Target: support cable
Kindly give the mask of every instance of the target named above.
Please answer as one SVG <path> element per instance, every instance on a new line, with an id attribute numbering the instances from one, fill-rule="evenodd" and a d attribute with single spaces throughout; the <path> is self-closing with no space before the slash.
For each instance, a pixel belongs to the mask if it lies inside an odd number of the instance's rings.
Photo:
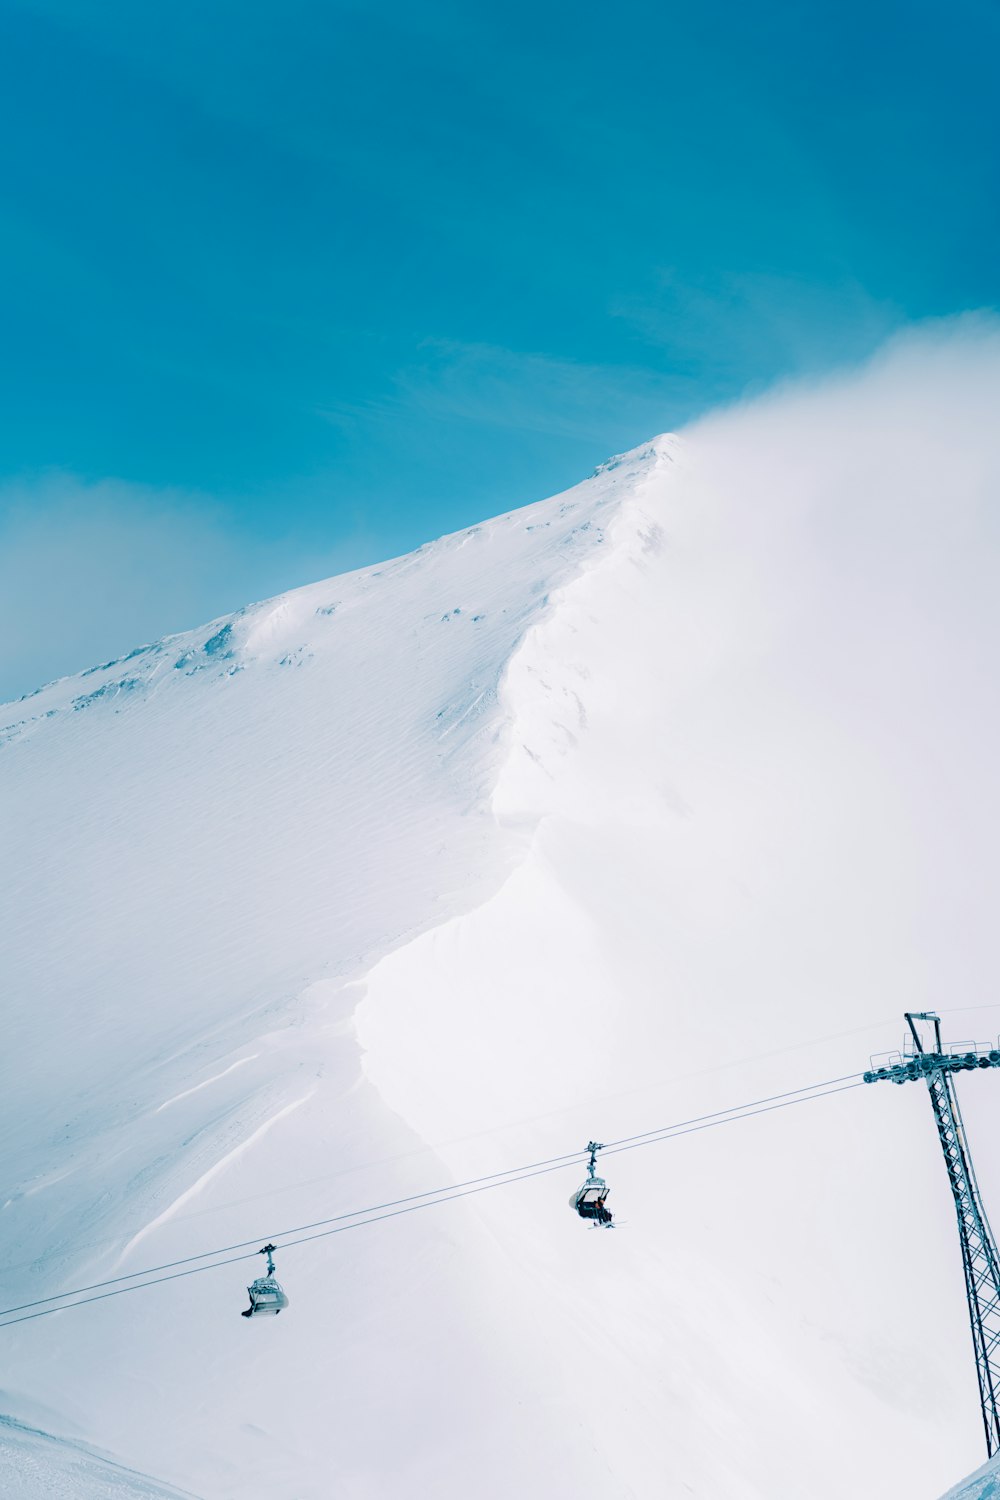
<path id="1" fill-rule="evenodd" d="M 270 1234 L 264 1238 L 284 1241 L 276 1247 L 281 1250 L 491 1189 L 560 1170 L 586 1157 L 586 1151 L 580 1150 L 442 1187 Z M 1 1328 L 191 1275 L 254 1258 L 261 1236 L 251 1239 L 0 1310 Z M 604 1154 L 616 1154 L 684 1135 L 863 1086 L 861 1073 L 803 1087 L 606 1143 Z M 193 1264 L 208 1259 L 210 1264 Z"/>

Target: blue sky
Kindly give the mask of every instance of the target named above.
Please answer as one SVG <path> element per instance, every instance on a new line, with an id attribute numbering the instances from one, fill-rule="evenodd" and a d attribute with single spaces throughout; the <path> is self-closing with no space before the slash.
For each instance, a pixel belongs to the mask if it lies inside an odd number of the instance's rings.
<path id="1" fill-rule="evenodd" d="M 383 556 L 573 482 L 609 454 L 777 379 L 860 359 L 902 325 L 998 302 L 998 141 L 992 102 L 1000 26 L 993 0 L 960 0 L 948 10 L 917 3 L 628 5 L 351 4 L 336 0 L 148 0 L 9 0 L 0 13 L 0 129 L 6 148 L 0 214 L 3 422 L 0 428 L 0 593 L 8 582 L 0 693 L 20 692 L 57 671 L 308 579 Z"/>

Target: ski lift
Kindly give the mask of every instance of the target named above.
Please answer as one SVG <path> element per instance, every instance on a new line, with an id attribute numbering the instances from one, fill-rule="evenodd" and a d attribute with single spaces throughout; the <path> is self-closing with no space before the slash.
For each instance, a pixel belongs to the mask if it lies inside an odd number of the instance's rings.
<path id="1" fill-rule="evenodd" d="M 267 1275 L 255 1279 L 248 1288 L 250 1305 L 241 1315 L 246 1318 L 267 1314 L 277 1314 L 288 1306 L 288 1298 L 274 1274 L 275 1270 L 273 1254 L 276 1247 L 272 1244 L 268 1244 L 257 1253 L 267 1256 Z"/>
<path id="2" fill-rule="evenodd" d="M 590 1141 L 587 1148 L 590 1155 L 587 1179 L 569 1199 L 570 1205 L 582 1219 L 590 1221 L 595 1227 L 613 1227 L 611 1210 L 606 1206 L 606 1199 L 610 1191 L 604 1179 L 596 1175 L 596 1153 L 603 1148 L 602 1144 Z"/>

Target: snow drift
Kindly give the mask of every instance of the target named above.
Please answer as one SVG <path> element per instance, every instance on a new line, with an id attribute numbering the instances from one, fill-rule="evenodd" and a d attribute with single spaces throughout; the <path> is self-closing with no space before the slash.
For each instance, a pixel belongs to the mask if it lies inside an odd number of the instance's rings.
<path id="1" fill-rule="evenodd" d="M 770 398 L 624 456 L 575 489 L 379 567 L 295 592 L 43 689 L 3 714 L 4 986 L 7 1002 L 2 1158 L 7 1306 L 562 1152 L 863 1068 L 869 1053 L 897 1043 L 903 1008 L 940 1007 L 951 1035 L 995 1034 L 993 904 L 1000 818 L 995 772 L 1000 736 L 995 666 L 1000 353 L 988 327 L 900 345 L 859 375 Z M 980 1432 L 948 1188 L 920 1090 L 862 1089 L 617 1156 L 607 1166 L 620 1230 L 589 1232 L 565 1208 L 579 1167 L 291 1248 L 276 1258 L 292 1307 L 262 1328 L 238 1317 L 254 1259 L 10 1327 L 3 1333 L 2 1409 L 208 1500 L 574 1495 L 788 1500 L 937 1495 L 978 1456 Z M 987 1202 L 1000 1195 L 994 1078 L 963 1079 L 963 1100 Z"/>

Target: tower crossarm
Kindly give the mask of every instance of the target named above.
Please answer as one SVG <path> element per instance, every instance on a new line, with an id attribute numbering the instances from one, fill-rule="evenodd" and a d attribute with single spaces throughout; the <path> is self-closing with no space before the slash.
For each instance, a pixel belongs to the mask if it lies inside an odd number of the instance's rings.
<path id="1" fill-rule="evenodd" d="M 1000 1049 L 980 1049 L 957 1054 L 949 1054 L 938 1052 L 922 1052 L 897 1064 L 872 1068 L 863 1073 L 863 1082 L 868 1083 L 891 1081 L 898 1084 L 925 1079 L 930 1083 L 933 1076 L 950 1075 L 965 1071 L 1000 1067 Z"/>

